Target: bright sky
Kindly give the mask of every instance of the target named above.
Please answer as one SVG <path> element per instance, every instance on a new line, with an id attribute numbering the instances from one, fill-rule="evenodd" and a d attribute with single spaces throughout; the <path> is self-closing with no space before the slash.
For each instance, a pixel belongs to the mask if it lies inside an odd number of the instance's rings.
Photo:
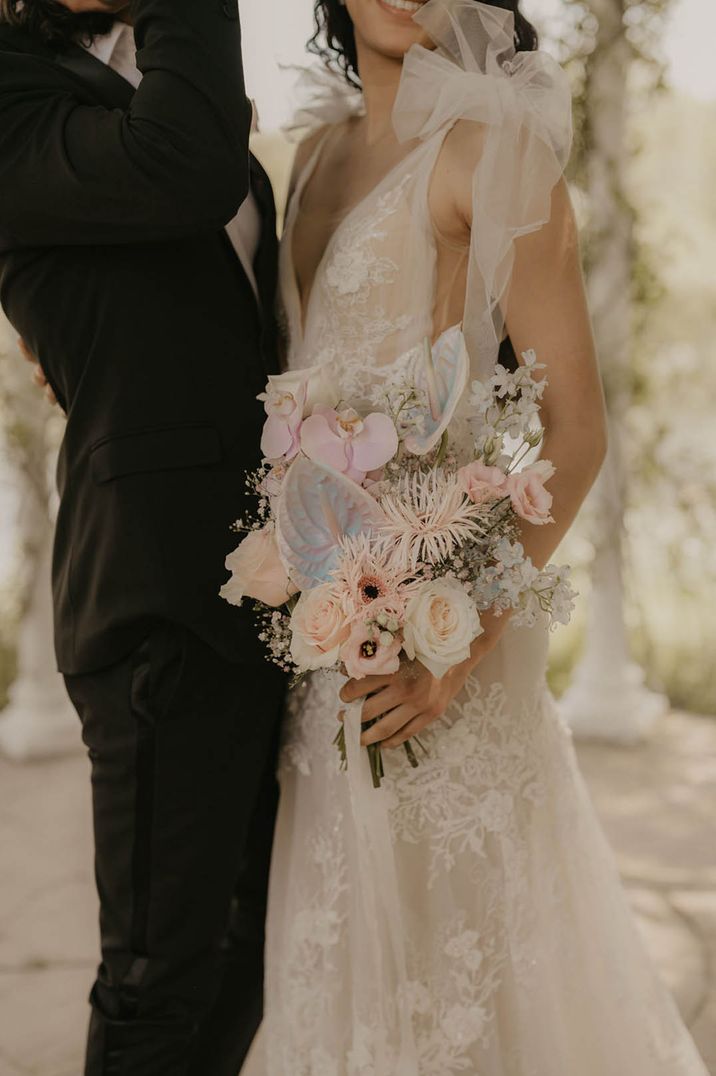
<path id="1" fill-rule="evenodd" d="M 304 44 L 311 32 L 313 0 L 241 0 L 245 59 L 249 92 L 257 99 L 264 129 L 269 129 L 280 125 L 291 111 L 290 104 L 286 99 L 286 80 L 278 72 L 278 63 L 302 63 L 304 55 Z M 676 89 L 702 100 L 716 101 L 716 66 L 713 55 L 713 43 L 716 39 L 716 0 L 674 0 L 664 45 L 669 71 L 669 80 Z M 541 18 L 551 19 L 559 17 L 561 0 L 524 0 L 524 10 L 537 21 Z"/>

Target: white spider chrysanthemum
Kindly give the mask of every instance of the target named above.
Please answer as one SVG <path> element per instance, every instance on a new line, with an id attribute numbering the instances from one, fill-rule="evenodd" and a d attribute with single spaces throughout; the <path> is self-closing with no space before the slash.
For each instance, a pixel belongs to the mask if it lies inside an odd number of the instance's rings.
<path id="1" fill-rule="evenodd" d="M 380 505 L 387 518 L 381 529 L 394 543 L 401 560 L 413 569 L 421 562 L 435 565 L 451 556 L 459 546 L 483 533 L 484 508 L 468 500 L 457 477 L 438 469 L 404 476 L 391 492 L 380 497 Z"/>

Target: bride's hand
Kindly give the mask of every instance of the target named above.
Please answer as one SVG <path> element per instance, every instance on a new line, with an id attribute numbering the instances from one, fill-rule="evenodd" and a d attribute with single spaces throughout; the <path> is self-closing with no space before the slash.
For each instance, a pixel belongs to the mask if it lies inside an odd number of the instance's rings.
<path id="1" fill-rule="evenodd" d="M 449 670 L 440 680 L 433 676 L 426 667 L 416 661 L 404 661 L 397 673 L 390 675 L 369 677 L 349 680 L 340 691 L 341 698 L 346 704 L 368 695 L 362 710 L 362 723 L 380 719 L 362 734 L 361 742 L 364 746 L 380 742 L 384 748 L 397 747 L 418 734 L 430 724 L 441 717 L 463 688 L 468 677 L 479 663 L 495 646 L 504 632 L 509 620 L 508 613 L 496 618 L 492 613 L 481 616 L 484 631 L 472 644 L 470 658 Z"/>

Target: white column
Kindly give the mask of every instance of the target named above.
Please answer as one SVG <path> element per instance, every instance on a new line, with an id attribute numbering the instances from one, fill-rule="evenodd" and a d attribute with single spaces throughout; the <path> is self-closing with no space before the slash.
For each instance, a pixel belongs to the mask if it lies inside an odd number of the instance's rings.
<path id="1" fill-rule="evenodd" d="M 16 760 L 43 758 L 81 749 L 79 721 L 67 697 L 62 680 L 56 670 L 52 634 L 52 616 L 50 574 L 53 522 L 50 470 L 56 454 L 55 445 L 63 423 L 31 381 L 30 369 L 17 352 L 12 331 L 5 321 L 0 321 L 1 404 L 4 416 L 13 432 L 8 435 L 8 457 L 20 494 L 20 508 L 17 524 L 17 540 L 20 553 L 17 582 L 23 613 L 18 633 L 18 672 L 9 694 L 9 703 L 0 715 L 0 752 Z"/>
<path id="2" fill-rule="evenodd" d="M 594 557 L 591 570 L 591 589 L 584 651 L 574 673 L 571 685 L 561 700 L 562 711 L 576 736 L 585 739 L 599 739 L 627 745 L 636 744 L 648 734 L 656 722 L 668 709 L 668 699 L 645 688 L 643 669 L 631 660 L 624 617 L 624 594 L 622 568 L 622 547 L 623 507 L 619 490 L 619 467 L 617 432 L 613 429 L 610 450 L 592 496 Z"/>
<path id="3" fill-rule="evenodd" d="M 590 58 L 586 108 L 588 129 L 588 291 L 600 361 L 604 377 L 610 421 L 610 443 L 607 458 L 590 501 L 595 553 L 591 572 L 592 582 L 585 648 L 570 687 L 560 705 L 576 735 L 633 744 L 643 737 L 668 707 L 666 699 L 645 689 L 643 671 L 630 659 L 624 615 L 623 558 L 623 528 L 625 497 L 622 439 L 628 408 L 628 381 L 633 322 L 632 279 L 633 216 L 626 195 L 625 172 L 629 156 L 627 127 L 629 94 L 627 84 L 633 56 L 625 33 L 623 0 L 589 0 L 599 26 L 595 50 Z"/>

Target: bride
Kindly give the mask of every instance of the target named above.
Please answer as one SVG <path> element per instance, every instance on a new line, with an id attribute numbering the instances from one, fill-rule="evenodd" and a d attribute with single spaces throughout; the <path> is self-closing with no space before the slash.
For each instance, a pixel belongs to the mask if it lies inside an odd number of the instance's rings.
<path id="1" fill-rule="evenodd" d="M 705 1076 L 704 1065 L 640 947 L 611 857 L 578 773 L 571 743 L 546 688 L 547 627 L 516 628 L 506 618 L 485 617 L 469 661 L 438 681 L 422 666 L 404 665 L 397 674 L 335 685 L 320 675 L 293 693 L 281 763 L 282 796 L 274 854 L 268 924 L 265 1021 L 244 1076 Z M 302 115 L 316 126 L 298 152 L 282 251 L 281 286 L 291 368 L 327 363 L 346 398 L 370 406 L 388 381 L 420 359 L 422 341 L 462 323 L 476 380 L 531 347 L 546 366 L 545 453 L 555 464 L 553 524 L 525 532 L 526 551 L 541 566 L 552 556 L 598 472 L 606 448 L 603 402 L 585 298 L 574 219 L 562 174 L 570 149 L 570 96 L 563 73 L 537 46 L 535 33 L 512 0 L 318 0 L 316 49 L 338 70 Z M 417 733 L 428 753 L 414 770 L 402 750 L 385 750 L 385 788 L 359 799 L 331 744 L 340 708 L 365 696 L 363 742 L 394 749 Z"/>

